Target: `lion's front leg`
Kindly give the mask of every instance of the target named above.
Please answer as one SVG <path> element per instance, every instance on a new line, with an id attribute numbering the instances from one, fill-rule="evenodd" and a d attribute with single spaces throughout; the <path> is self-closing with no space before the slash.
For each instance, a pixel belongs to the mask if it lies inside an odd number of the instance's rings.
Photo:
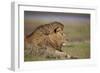
<path id="1" fill-rule="evenodd" d="M 56 50 L 50 47 L 49 47 L 45 50 L 44 55 L 44 57 L 49 58 L 56 58 L 54 59 L 64 58 L 66 56 L 64 52 L 60 52 L 59 50 Z"/>
<path id="2" fill-rule="evenodd" d="M 63 52 L 56 50 L 54 56 L 55 54 L 56 58 L 65 59 L 77 59 L 79 57 L 72 56 L 68 54 L 66 54 L 66 53 L 62 51 Z"/>
<path id="3" fill-rule="evenodd" d="M 61 51 L 55 50 L 54 56 L 55 54 L 56 58 L 65 59 L 67 58 L 68 60 L 70 57 L 70 55 L 67 55 L 65 52 Z"/>
<path id="4" fill-rule="evenodd" d="M 56 50 L 52 48 L 50 48 L 50 47 L 46 49 L 43 55 L 43 56 L 49 58 L 47 57 L 51 58 L 62 59 L 77 59 L 77 57 L 72 56 L 63 51 Z"/>

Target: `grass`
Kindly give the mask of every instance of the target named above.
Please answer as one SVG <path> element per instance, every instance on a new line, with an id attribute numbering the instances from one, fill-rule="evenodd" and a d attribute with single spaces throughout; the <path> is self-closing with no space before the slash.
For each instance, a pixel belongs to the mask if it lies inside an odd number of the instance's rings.
<path id="1" fill-rule="evenodd" d="M 86 42 L 70 42 L 69 45 L 68 45 L 64 47 L 63 48 L 64 51 L 69 54 L 73 56 L 76 56 L 80 59 L 90 58 L 90 45 L 89 47 L 90 44 Z"/>

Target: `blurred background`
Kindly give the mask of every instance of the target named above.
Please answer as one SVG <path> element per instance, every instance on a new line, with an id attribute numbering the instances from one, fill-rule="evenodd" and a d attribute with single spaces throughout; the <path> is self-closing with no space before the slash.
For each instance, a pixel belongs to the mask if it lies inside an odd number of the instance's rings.
<path id="1" fill-rule="evenodd" d="M 42 12 L 28 11 L 24 11 L 24 35 L 26 36 L 28 35 L 33 31 L 40 25 L 46 24 L 56 21 L 61 23 L 64 24 L 64 32 L 67 36 L 65 37 L 69 39 L 69 42 L 68 40 L 67 45 L 63 47 L 63 50 L 67 53 L 73 56 L 77 56 L 80 59 L 85 59 L 90 58 L 90 14 L 86 14 L 72 13 L 67 13 L 51 12 Z M 36 58 L 30 58 L 29 56 L 25 56 L 25 60 L 28 61 L 32 60 L 36 60 Z"/>

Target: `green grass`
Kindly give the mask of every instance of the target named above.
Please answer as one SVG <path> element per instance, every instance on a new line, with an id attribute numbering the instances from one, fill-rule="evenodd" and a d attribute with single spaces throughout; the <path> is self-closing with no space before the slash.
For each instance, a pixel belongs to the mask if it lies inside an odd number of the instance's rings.
<path id="1" fill-rule="evenodd" d="M 90 45 L 89 47 L 90 44 L 86 42 L 70 42 L 69 45 L 68 45 L 64 47 L 63 48 L 64 51 L 69 54 L 73 56 L 79 57 L 77 58 L 79 59 L 90 58 Z"/>

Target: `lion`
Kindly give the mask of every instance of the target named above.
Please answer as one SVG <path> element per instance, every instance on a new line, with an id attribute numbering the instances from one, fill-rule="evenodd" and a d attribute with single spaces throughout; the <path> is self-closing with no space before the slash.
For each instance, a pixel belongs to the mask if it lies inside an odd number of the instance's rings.
<path id="1" fill-rule="evenodd" d="M 25 37 L 24 42 L 25 40 L 24 46 L 25 44 L 24 48 L 25 46 L 25 54 L 29 54 L 33 55 L 37 56 L 35 55 L 46 57 L 53 57 L 62 59 L 66 58 L 70 59 L 68 58 L 71 58 L 71 56 L 67 54 L 62 50 L 62 46 L 65 44 L 66 40 L 64 32 L 63 33 L 64 25 L 62 23 L 55 21 L 56 22 L 52 22 L 48 24 L 41 25 L 35 29 L 32 33 Z"/>

